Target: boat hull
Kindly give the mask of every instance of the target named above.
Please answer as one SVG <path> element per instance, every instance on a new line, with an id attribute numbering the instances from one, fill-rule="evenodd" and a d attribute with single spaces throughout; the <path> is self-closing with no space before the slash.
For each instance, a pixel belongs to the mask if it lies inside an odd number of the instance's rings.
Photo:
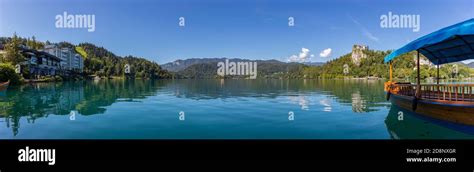
<path id="1" fill-rule="evenodd" d="M 416 101 L 416 107 L 413 111 L 414 102 L 414 97 L 404 96 L 402 95 L 392 94 L 390 98 L 391 102 L 396 105 L 400 107 L 414 112 L 420 115 L 437 119 L 462 124 L 474 126 L 474 103 L 460 103 L 444 101 L 429 100 L 423 99 Z"/>
<path id="2" fill-rule="evenodd" d="M 0 83 L 0 92 L 6 91 L 9 85 L 9 80 L 8 82 L 2 83 Z"/>

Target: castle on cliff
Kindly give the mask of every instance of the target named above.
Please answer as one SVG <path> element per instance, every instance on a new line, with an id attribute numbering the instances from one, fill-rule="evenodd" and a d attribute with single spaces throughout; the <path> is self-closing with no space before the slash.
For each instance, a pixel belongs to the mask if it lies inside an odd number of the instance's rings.
<path id="1" fill-rule="evenodd" d="M 368 46 L 364 45 L 359 45 L 355 44 L 357 45 L 353 45 L 351 56 L 352 62 L 354 64 L 357 66 L 359 66 L 362 59 L 367 57 L 367 55 L 363 52 L 366 50 L 368 50 Z"/>

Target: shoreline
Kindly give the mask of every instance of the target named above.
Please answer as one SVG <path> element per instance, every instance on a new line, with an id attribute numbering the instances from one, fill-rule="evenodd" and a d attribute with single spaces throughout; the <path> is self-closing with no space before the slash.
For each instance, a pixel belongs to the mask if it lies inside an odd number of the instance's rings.
<path id="1" fill-rule="evenodd" d="M 63 79 L 62 76 L 60 80 L 56 77 L 51 77 L 40 79 L 23 79 L 19 85 L 31 84 L 36 83 L 54 83 L 74 81 L 90 81 L 113 80 L 259 80 L 264 79 L 287 80 L 342 80 L 363 81 L 380 81 L 387 80 L 387 78 L 371 77 L 351 77 L 337 78 L 339 77 L 333 78 L 267 78 L 265 77 L 253 79 L 235 78 L 162 78 L 158 79 L 144 78 L 131 78 L 114 76 L 110 77 L 99 77 L 99 78 L 92 76 L 88 76 L 86 77 L 77 78 L 69 79 Z M 474 82 L 471 78 L 462 78 L 458 79 L 444 79 L 439 81 L 448 82 Z M 405 79 L 398 78 L 401 81 Z M 430 80 L 424 79 L 425 82 Z M 393 79 L 397 80 L 397 78 Z"/>

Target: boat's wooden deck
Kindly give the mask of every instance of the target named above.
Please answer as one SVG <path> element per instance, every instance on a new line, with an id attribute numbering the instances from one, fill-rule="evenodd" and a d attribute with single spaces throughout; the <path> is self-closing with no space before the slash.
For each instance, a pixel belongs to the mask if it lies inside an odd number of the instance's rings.
<path id="1" fill-rule="evenodd" d="M 420 93 L 422 99 L 436 100 L 454 102 L 459 102 L 474 103 L 474 84 L 442 84 L 438 85 L 434 84 L 425 84 L 421 86 L 421 95 Z M 407 96 L 415 96 L 416 90 L 416 85 L 412 84 L 396 84 L 395 87 L 397 90 L 397 94 Z"/>
<path id="2" fill-rule="evenodd" d="M 422 95 L 422 98 L 425 99 L 440 100 L 451 101 L 457 101 L 470 102 L 474 102 L 474 95 L 472 94 L 455 94 L 451 93 L 451 94 L 444 92 L 438 92 L 428 91 L 424 91 Z"/>

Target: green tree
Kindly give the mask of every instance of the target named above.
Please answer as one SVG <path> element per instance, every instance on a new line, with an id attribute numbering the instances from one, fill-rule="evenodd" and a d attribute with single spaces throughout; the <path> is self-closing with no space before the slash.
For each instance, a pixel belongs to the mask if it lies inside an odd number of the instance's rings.
<path id="1" fill-rule="evenodd" d="M 20 82 L 20 77 L 19 75 L 15 73 L 15 69 L 13 65 L 4 63 L 0 63 L 0 82 L 5 82 L 9 80 L 12 85 L 19 84 Z"/>
<path id="2" fill-rule="evenodd" d="M 15 32 L 12 38 L 5 46 L 5 50 L 6 52 L 2 60 L 3 63 L 10 63 L 14 65 L 18 64 L 24 61 L 25 59 L 20 50 L 21 41 L 16 34 Z"/>

